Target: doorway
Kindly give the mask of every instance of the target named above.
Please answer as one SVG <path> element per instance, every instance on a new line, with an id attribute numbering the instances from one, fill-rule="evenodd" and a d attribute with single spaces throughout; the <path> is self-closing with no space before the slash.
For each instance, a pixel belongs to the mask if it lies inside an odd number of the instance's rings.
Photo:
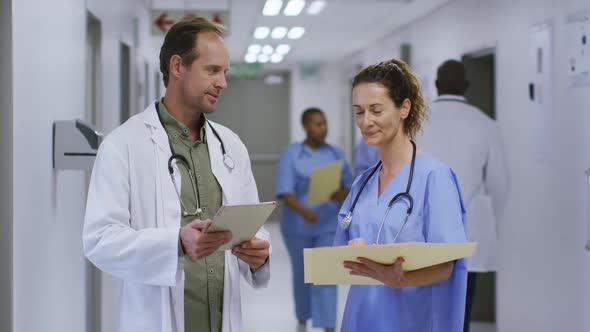
<path id="1" fill-rule="evenodd" d="M 466 69 L 466 75 L 469 86 L 465 95 L 466 99 L 473 105 L 480 109 L 491 118 L 495 120 L 496 116 L 495 107 L 495 58 L 494 49 L 486 49 L 481 51 L 464 55 L 462 61 Z"/>
<path id="2" fill-rule="evenodd" d="M 85 102 L 86 108 L 85 112 L 86 116 L 86 121 L 92 125 L 97 131 L 102 131 L 101 103 L 102 99 L 101 81 L 102 63 L 101 58 L 102 32 L 101 21 L 89 12 L 87 13 L 86 46 L 86 91 Z M 102 272 L 93 265 L 90 261 L 86 260 L 85 272 L 86 274 L 86 332 L 97 332 L 101 330 Z M 86 172 L 86 192 L 88 192 L 91 172 Z"/>
<path id="3" fill-rule="evenodd" d="M 129 46 L 122 42 L 120 44 L 120 123 L 122 124 L 130 118 L 131 114 L 131 50 Z"/>
<path id="4" fill-rule="evenodd" d="M 161 75 L 158 69 L 154 73 L 154 89 L 155 99 L 159 99 L 158 100 L 162 98 L 161 87 L 162 83 L 163 84 L 161 80 Z"/>
<path id="5" fill-rule="evenodd" d="M 461 58 L 466 70 L 466 74 L 469 85 L 465 97 L 471 104 L 477 107 L 492 119 L 496 120 L 495 83 L 495 48 L 487 48 L 478 51 L 466 54 Z M 496 322 L 496 273 L 493 272 L 478 274 L 472 308 L 471 319 L 475 321 Z"/>
<path id="6" fill-rule="evenodd" d="M 12 331 L 13 327 L 13 210 L 13 109 L 12 100 L 13 96 L 12 61 L 12 0 L 0 0 L 0 71 L 4 76 L 0 83 L 0 154 L 2 158 L 2 166 L 0 170 L 0 264 L 0 297 L 0 331 Z"/>
<path id="7" fill-rule="evenodd" d="M 258 188 L 260 201 L 266 201 L 275 200 L 275 181 L 278 161 L 282 152 L 290 142 L 289 132 L 290 114 L 290 74 L 286 72 L 275 72 L 252 78 L 228 77 L 228 88 L 224 90 L 218 102 L 215 113 L 208 115 L 209 119 L 228 127 L 238 135 L 247 147 L 251 159 L 252 169 Z M 280 221 L 279 209 L 275 210 L 268 220 L 275 221 Z"/>

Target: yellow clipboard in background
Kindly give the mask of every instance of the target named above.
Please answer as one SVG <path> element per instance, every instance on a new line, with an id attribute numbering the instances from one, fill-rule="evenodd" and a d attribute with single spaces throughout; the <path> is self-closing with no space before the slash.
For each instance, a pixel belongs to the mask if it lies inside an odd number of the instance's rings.
<path id="1" fill-rule="evenodd" d="M 310 205 L 322 203 L 330 201 L 330 197 L 336 190 L 340 189 L 340 185 L 342 174 L 342 160 L 339 160 L 325 166 L 318 167 L 313 169 L 310 177 L 310 181 L 308 193 L 307 204 Z"/>
<path id="2" fill-rule="evenodd" d="M 320 285 L 349 284 L 364 285 L 376 285 L 383 284 L 371 278 L 350 275 L 348 270 L 343 267 L 343 261 L 357 261 L 357 257 L 364 257 L 383 264 L 392 264 L 397 257 L 403 257 L 405 261 L 402 266 L 405 271 L 411 271 L 471 256 L 475 250 L 476 243 L 428 243 L 408 242 L 404 243 L 377 245 L 353 246 L 325 247 L 309 249 L 304 249 L 304 270 L 305 282 Z"/>

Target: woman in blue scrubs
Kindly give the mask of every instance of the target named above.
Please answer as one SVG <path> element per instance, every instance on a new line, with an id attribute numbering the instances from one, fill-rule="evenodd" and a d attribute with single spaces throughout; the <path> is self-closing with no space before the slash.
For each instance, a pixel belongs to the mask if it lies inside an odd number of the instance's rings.
<path id="1" fill-rule="evenodd" d="M 413 209 L 395 242 L 414 242 L 449 243 L 466 242 L 465 221 L 465 212 L 457 178 L 451 169 L 427 153 L 416 153 L 413 173 L 411 167 L 415 146 L 412 140 L 427 116 L 425 103 L 418 80 L 405 63 L 398 60 L 389 60 L 363 69 L 353 80 L 352 101 L 357 124 L 367 144 L 377 146 L 381 163 L 377 165 L 372 175 L 373 168 L 364 171 L 356 180 L 338 215 L 341 222 L 346 217 L 356 196 L 360 192 L 349 226 L 339 222 L 336 234 L 334 245 L 356 245 L 376 242 L 382 219 L 384 223 L 379 240 L 379 244 L 392 243 L 401 227 L 409 206 L 409 198 L 397 199 L 386 217 L 386 212 L 389 202 L 396 194 L 405 192 L 410 178 L 412 179 L 409 193 L 413 199 Z M 410 272 L 404 272 L 402 268 L 403 258 L 398 258 L 393 265 L 384 265 L 360 257 L 356 262 L 348 261 L 343 264 L 352 274 L 372 278 L 385 284 L 376 286 L 357 285 L 350 287 L 342 324 L 342 331 L 369 331 L 376 332 L 411 331 L 422 332 L 426 331 L 461 332 L 463 328 L 467 273 L 465 259 L 449 262 Z M 366 186 L 361 190 L 361 186 L 366 181 Z"/>
<path id="2" fill-rule="evenodd" d="M 344 155 L 341 150 L 325 142 L 327 131 L 327 122 L 324 113 L 316 108 L 310 108 L 303 112 L 301 120 L 307 136 L 304 142 L 291 144 L 283 153 L 279 161 L 276 185 L 276 197 L 282 200 L 281 228 L 284 240 L 291 259 L 293 275 L 293 291 L 295 299 L 296 317 L 301 325 L 311 318 L 313 327 L 323 328 L 328 332 L 334 331 L 336 321 L 337 295 L 337 286 L 317 286 L 304 283 L 303 260 L 303 249 L 332 245 L 336 228 L 340 206 L 348 194 L 352 181 L 352 176 Z M 332 201 L 314 205 L 307 205 L 307 200 L 310 175 L 314 168 L 327 165 L 339 160 L 343 160 L 342 167 L 341 188 L 332 194 Z"/>

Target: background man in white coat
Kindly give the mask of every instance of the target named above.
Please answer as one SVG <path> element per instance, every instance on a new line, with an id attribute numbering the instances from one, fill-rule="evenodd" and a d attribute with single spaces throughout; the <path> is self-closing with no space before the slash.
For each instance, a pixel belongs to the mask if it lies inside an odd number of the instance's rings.
<path id="1" fill-rule="evenodd" d="M 439 97 L 431 103 L 430 122 L 425 125 L 420 142 L 422 148 L 450 166 L 457 174 L 467 208 L 467 231 L 469 240 L 479 242 L 475 255 L 468 260 L 468 283 L 466 307 L 465 331 L 469 330 L 470 315 L 477 273 L 495 271 L 496 267 L 497 219 L 501 216 L 506 200 L 509 184 L 509 177 L 500 133 L 496 123 L 477 108 L 469 104 L 463 96 L 468 86 L 465 69 L 461 62 L 454 60 L 448 60 L 438 67 L 436 85 Z"/>
<path id="2" fill-rule="evenodd" d="M 251 240 L 224 252 L 216 249 L 231 240 L 230 232 L 206 233 L 212 217 L 222 204 L 258 203 L 258 194 L 246 148 L 235 133 L 224 127 L 207 120 L 204 115 L 213 112 L 219 95 L 227 85 L 225 75 L 229 67 L 229 53 L 224 43 L 222 27 L 203 19 L 199 18 L 174 25 L 166 35 L 160 54 L 160 65 L 167 91 L 164 98 L 152 104 L 143 112 L 133 117 L 111 133 L 101 145 L 95 162 L 89 191 L 83 238 L 85 254 L 97 267 L 121 280 L 119 331 L 142 331 L 231 332 L 240 331 L 241 317 L 239 281 L 240 274 L 254 287 L 266 286 L 269 279 L 268 259 L 270 246 L 268 233 L 263 229 Z"/>

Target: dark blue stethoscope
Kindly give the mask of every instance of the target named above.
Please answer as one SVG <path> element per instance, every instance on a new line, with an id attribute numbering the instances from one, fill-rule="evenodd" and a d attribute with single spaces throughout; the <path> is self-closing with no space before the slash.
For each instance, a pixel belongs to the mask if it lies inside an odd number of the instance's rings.
<path id="1" fill-rule="evenodd" d="M 168 160 L 168 170 L 176 192 L 182 208 L 182 213 L 183 217 L 190 216 L 194 216 L 201 213 L 203 211 L 200 207 L 200 201 L 198 193 L 198 187 L 195 182 L 191 166 L 185 157 L 176 153 L 169 139 L 168 141 L 172 155 Z M 181 198 L 176 181 L 173 174 L 174 171 L 172 165 L 173 160 L 178 164 L 183 164 L 187 169 L 196 203 L 196 208 L 193 212 L 189 212 L 185 206 Z M 232 158 L 227 153 L 223 142 L 220 136 L 208 120 L 205 120 L 214 135 L 220 143 L 223 157 L 223 161 L 226 167 L 231 170 L 235 169 L 235 164 Z M 161 117 L 158 103 L 156 100 L 155 105 L 156 111 L 159 120 L 166 134 L 168 134 L 163 121 Z"/>
<path id="2" fill-rule="evenodd" d="M 375 244 L 379 244 L 381 234 L 384 224 L 393 205 L 396 201 L 402 198 L 406 198 L 409 202 L 409 206 L 407 210 L 406 215 L 401 226 L 391 242 L 394 243 L 399 236 L 407 221 L 413 209 L 413 199 L 410 193 L 411 183 L 412 185 L 414 167 L 416 154 L 416 145 L 414 141 L 410 139 L 413 149 L 410 171 L 407 184 L 406 191 L 397 194 L 389 201 L 388 207 L 380 225 L 376 239 Z M 366 185 L 371 178 L 377 171 L 381 167 L 382 163 L 380 160 L 368 176 L 364 181 L 359 191 L 354 198 L 353 203 L 348 213 L 342 221 L 343 228 L 348 229 L 352 222 L 352 215 L 355 208 L 356 204 Z"/>

